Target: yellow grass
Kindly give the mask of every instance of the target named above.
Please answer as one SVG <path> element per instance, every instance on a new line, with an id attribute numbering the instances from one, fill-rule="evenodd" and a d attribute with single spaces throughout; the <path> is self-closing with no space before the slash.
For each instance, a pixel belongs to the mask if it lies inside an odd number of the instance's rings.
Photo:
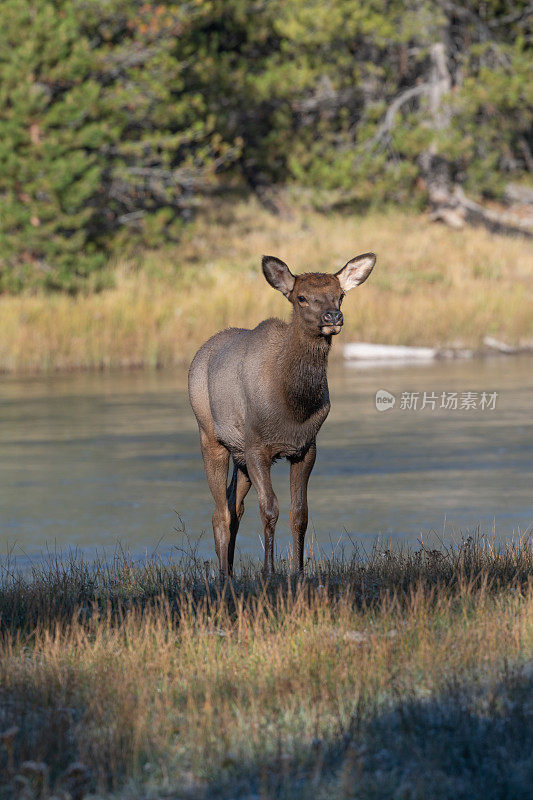
<path id="1" fill-rule="evenodd" d="M 196 564 L 196 578 L 172 567 L 119 565 L 109 572 L 92 571 L 80 563 L 45 570 L 28 583 L 20 579 L 5 581 L 0 595 L 3 635 L 0 641 L 0 757 L 0 792 L 19 787 L 25 798 L 77 796 L 72 764 L 78 762 L 77 780 L 104 794 L 111 788 L 127 797 L 393 798 L 526 797 L 532 761 L 531 674 L 524 667 L 533 654 L 533 586 L 526 576 L 531 564 L 531 546 L 481 550 L 467 542 L 458 553 L 374 554 L 369 562 L 320 562 L 309 565 L 307 582 L 291 583 L 286 573 L 266 587 L 248 567 L 225 592 Z M 493 781 L 501 791 L 491 795 Z"/>
<path id="2" fill-rule="evenodd" d="M 358 340 L 395 344 L 480 346 L 485 335 L 494 335 L 514 345 L 533 341 L 531 294 L 533 283 L 533 243 L 524 239 L 497 236 L 480 229 L 452 230 L 430 222 L 423 216 L 398 212 L 365 216 L 330 214 L 295 209 L 292 219 L 274 218 L 253 201 L 211 208 L 187 231 L 180 246 L 142 253 L 138 264 L 120 259 L 115 267 L 115 287 L 96 295 L 78 297 L 37 295 L 0 298 L 0 371 L 169 365 L 187 362 L 200 344 L 214 332 L 227 325 L 253 326 L 268 315 L 289 316 L 287 301 L 265 283 L 260 271 L 260 256 L 264 253 L 278 255 L 296 271 L 336 270 L 353 255 L 373 249 L 378 255 L 377 266 L 367 283 L 346 298 L 343 342 Z"/>

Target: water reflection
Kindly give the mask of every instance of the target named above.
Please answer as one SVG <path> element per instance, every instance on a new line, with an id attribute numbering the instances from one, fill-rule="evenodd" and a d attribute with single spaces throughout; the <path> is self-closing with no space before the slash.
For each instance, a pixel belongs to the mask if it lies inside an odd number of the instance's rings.
<path id="1" fill-rule="evenodd" d="M 533 358 L 523 356 L 470 362 L 364 369 L 334 364 L 330 371 L 332 411 L 320 434 L 318 456 L 310 484 L 310 528 L 317 542 L 329 549 L 334 541 L 349 542 L 349 537 L 371 542 L 377 535 L 411 543 L 432 530 L 447 540 L 476 526 L 500 536 L 526 531 L 533 522 L 531 404 L 533 385 Z M 180 519 L 201 554 L 212 557 L 211 500 L 204 476 L 195 421 L 187 401 L 184 371 L 62 375 L 46 377 L 2 377 L 0 387 L 0 544 L 3 551 L 35 557 L 46 549 L 78 548 L 94 552 L 95 548 L 113 548 L 119 541 L 135 554 L 161 552 L 184 543 Z M 401 392 L 498 392 L 495 410 L 408 410 L 400 408 Z M 261 527 L 253 489 L 237 541 L 242 553 L 261 554 Z M 288 545 L 288 466 L 282 462 L 274 467 L 274 486 L 281 504 L 276 543 L 283 549 Z M 382 413 L 375 410 L 376 389 L 385 389 L 398 397 L 394 409 Z"/>

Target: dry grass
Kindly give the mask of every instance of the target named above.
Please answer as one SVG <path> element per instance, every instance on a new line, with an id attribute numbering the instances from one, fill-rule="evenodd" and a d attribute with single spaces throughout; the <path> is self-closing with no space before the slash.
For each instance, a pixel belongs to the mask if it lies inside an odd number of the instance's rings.
<path id="1" fill-rule="evenodd" d="M 260 254 L 267 252 L 283 257 L 295 271 L 334 270 L 356 253 L 372 250 L 378 253 L 378 264 L 368 283 L 346 299 L 344 342 L 356 339 L 386 343 L 479 346 L 487 333 L 514 344 L 533 340 L 533 322 L 530 305 L 533 270 L 533 243 L 522 238 L 509 239 L 476 228 L 457 232 L 427 221 L 425 217 L 397 212 L 364 216 L 325 215 L 297 209 L 290 220 L 273 217 L 252 202 L 210 209 L 191 227 L 178 247 L 142 254 L 140 270 L 124 260 L 116 265 L 116 286 L 97 295 L 76 297 L 38 295 L 0 298 L 0 371 L 170 365 L 187 361 L 199 345 L 215 331 L 227 325 L 253 326 L 268 315 L 288 315 L 288 303 L 265 284 L 260 272 Z"/>
<path id="2" fill-rule="evenodd" d="M 25 577 L 6 570 L 0 591 L 0 729 L 4 745 L 0 755 L 0 796 L 81 798 L 87 791 L 118 797 L 338 798 L 528 798 L 533 774 L 532 672 L 533 638 L 533 551 L 529 542 L 497 548 L 468 540 L 458 550 L 395 553 L 376 549 L 369 557 L 309 562 L 305 581 L 295 582 L 280 562 L 278 576 L 265 586 L 253 565 L 245 565 L 231 586 L 222 586 L 204 562 L 134 565 L 122 557 L 109 566 L 54 562 Z"/>

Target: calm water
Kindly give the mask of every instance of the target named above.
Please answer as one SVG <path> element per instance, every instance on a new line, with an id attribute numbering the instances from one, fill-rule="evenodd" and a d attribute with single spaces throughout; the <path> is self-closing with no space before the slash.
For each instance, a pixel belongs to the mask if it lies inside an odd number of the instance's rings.
<path id="1" fill-rule="evenodd" d="M 334 364 L 330 371 L 332 410 L 320 434 L 317 462 L 310 481 L 310 532 L 328 551 L 339 539 L 348 545 L 350 537 L 370 543 L 378 536 L 413 543 L 421 536 L 436 544 L 432 530 L 449 542 L 477 527 L 501 537 L 526 532 L 533 523 L 532 452 L 533 358 L 504 357 L 470 362 L 364 369 Z M 174 529 L 184 527 L 202 555 L 214 556 L 210 521 L 212 506 L 203 471 L 195 421 L 187 401 L 185 373 L 177 371 L 0 378 L 0 554 L 12 553 L 21 562 L 53 549 L 111 550 L 119 543 L 135 554 L 161 552 L 185 545 L 184 534 Z M 254 490 L 250 491 L 238 539 L 241 552 L 261 555 L 260 524 Z M 495 409 L 440 410 L 441 393 L 475 391 L 478 407 L 482 392 L 497 392 Z M 273 468 L 274 485 L 281 505 L 276 544 L 283 550 L 288 544 L 288 466 L 282 462 Z M 437 395 L 436 409 L 402 409 L 401 393 L 423 392 Z M 394 409 L 380 413 L 375 408 L 375 392 L 383 388 L 397 396 Z"/>

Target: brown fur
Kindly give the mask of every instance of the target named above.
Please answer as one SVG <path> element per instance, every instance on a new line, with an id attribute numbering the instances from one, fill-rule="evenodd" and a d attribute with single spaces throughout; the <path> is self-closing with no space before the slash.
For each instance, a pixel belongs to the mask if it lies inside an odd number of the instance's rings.
<path id="1" fill-rule="evenodd" d="M 293 305 L 292 321 L 288 324 L 276 319 L 265 320 L 252 330 L 232 328 L 220 332 L 207 341 L 194 356 L 189 372 L 189 397 L 199 425 L 202 452 L 208 483 L 214 499 L 213 531 L 221 572 L 230 575 L 233 565 L 235 539 L 244 508 L 244 499 L 252 483 L 257 491 L 265 538 L 265 572 L 272 572 L 274 532 L 278 516 L 278 503 L 271 484 L 270 469 L 274 460 L 285 456 L 290 462 L 291 507 L 290 521 L 293 538 L 294 569 L 302 572 L 304 539 L 307 526 L 307 484 L 315 459 L 317 434 L 329 411 L 330 405 L 327 378 L 327 365 L 332 335 L 340 331 L 342 324 L 341 302 L 344 292 L 366 279 L 376 261 L 372 253 L 351 260 L 335 275 L 314 272 L 294 277 L 284 263 L 272 257 L 263 257 L 263 271 L 268 282 L 283 293 Z M 231 485 L 226 489 L 230 454 L 235 462 Z"/>

